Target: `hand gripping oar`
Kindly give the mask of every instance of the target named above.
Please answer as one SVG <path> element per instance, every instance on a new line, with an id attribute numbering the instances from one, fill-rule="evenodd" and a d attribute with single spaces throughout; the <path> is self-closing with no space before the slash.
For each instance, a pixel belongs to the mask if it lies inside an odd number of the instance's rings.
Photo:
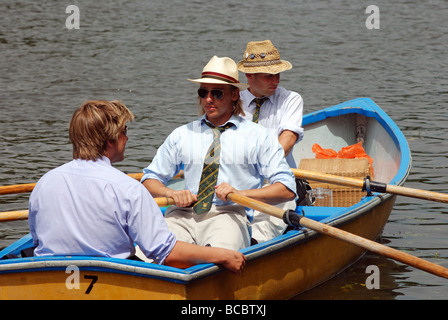
<path id="1" fill-rule="evenodd" d="M 448 194 L 439 193 L 435 192 L 416 189 L 392 185 L 386 184 L 385 183 L 372 181 L 367 178 L 363 180 L 338 176 L 322 173 L 297 169 L 291 169 L 296 177 L 306 179 L 334 184 L 362 189 L 367 191 L 367 193 L 373 192 L 388 193 L 410 197 L 439 202 L 448 203 Z"/>
<path id="2" fill-rule="evenodd" d="M 300 226 L 308 228 L 323 234 L 355 245 L 377 254 L 385 256 L 403 263 L 444 278 L 448 278 L 448 269 L 420 258 L 411 255 L 391 248 L 378 243 L 325 224 L 313 220 L 300 215 L 293 211 L 289 210 L 285 211 L 274 206 L 234 193 L 230 193 L 227 197 L 228 200 L 249 208 L 283 219 L 287 224 L 295 227 Z"/>

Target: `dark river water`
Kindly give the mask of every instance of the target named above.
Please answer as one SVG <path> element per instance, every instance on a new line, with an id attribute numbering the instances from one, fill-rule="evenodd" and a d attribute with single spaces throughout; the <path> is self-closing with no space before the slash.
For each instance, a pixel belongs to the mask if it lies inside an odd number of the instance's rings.
<path id="1" fill-rule="evenodd" d="M 68 124 L 74 110 L 88 99 L 121 99 L 137 117 L 130 127 L 125 161 L 115 165 L 125 172 L 140 172 L 152 159 L 158 147 L 174 128 L 195 118 L 197 114 L 195 86 L 185 79 L 200 76 L 203 67 L 213 55 L 228 56 L 239 62 L 248 41 L 270 39 L 279 50 L 282 58 L 290 61 L 295 68 L 281 74 L 281 85 L 302 94 L 306 113 L 358 97 L 370 97 L 394 120 L 406 136 L 412 152 L 413 166 L 406 187 L 448 193 L 448 2 L 443 0 L 425 1 L 333 1 L 309 0 L 183 1 L 176 0 L 100 1 L 44 1 L 2 0 L 0 11 L 0 185 L 36 182 L 46 171 L 71 160 L 71 146 L 68 141 Z M 296 299 L 448 299 L 448 281 L 385 258 L 368 253 L 363 259 L 331 281 Z M 448 205 L 399 196 L 380 241 L 391 247 L 448 267 Z M 5 247 L 29 232 L 27 221 L 0 223 L 0 248 Z M 29 194 L 1 196 L 0 211 L 26 209 Z M 366 267 L 374 264 L 380 268 L 380 289 L 368 289 L 366 285 Z M 66 28 L 76 22 L 65 9 L 74 4 L 79 10 L 79 29 Z M 373 13 L 365 9 L 370 5 L 376 5 L 379 12 L 378 20 L 370 20 Z"/>

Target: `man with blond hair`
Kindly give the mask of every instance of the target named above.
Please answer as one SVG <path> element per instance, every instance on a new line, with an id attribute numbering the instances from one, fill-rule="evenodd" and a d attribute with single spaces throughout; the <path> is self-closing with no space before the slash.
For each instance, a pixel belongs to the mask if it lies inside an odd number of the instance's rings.
<path id="1" fill-rule="evenodd" d="M 221 264 L 233 272 L 241 272 L 246 259 L 240 252 L 216 248 L 201 247 L 179 241 L 168 228 L 159 207 L 151 196 L 140 183 L 112 166 L 113 163 L 123 160 L 126 143 L 128 139 L 126 123 L 133 120 L 134 114 L 120 101 L 98 101 L 92 100 L 85 103 L 75 112 L 70 123 L 69 137 L 73 147 L 73 160 L 46 173 L 38 182 L 30 197 L 29 208 L 29 218 L 30 230 L 36 247 L 34 252 L 35 256 L 74 255 L 82 255 L 121 258 L 134 258 L 136 243 L 145 257 L 157 263 L 180 267 L 185 267 L 204 262 Z"/>

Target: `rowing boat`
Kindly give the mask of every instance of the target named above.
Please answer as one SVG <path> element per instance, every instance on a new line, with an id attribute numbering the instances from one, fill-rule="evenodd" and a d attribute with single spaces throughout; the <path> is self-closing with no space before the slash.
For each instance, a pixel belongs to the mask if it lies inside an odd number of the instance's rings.
<path id="1" fill-rule="evenodd" d="M 287 299 L 306 291 L 330 279 L 357 261 L 366 251 L 353 245 L 318 233 L 307 228 L 291 229 L 273 239 L 241 250 L 247 257 L 246 267 L 241 275 L 237 275 L 219 266 L 212 264 L 201 264 L 185 269 L 181 269 L 139 261 L 112 258 L 72 256 L 56 257 L 21 257 L 21 252 L 33 245 L 29 234 L 0 251 L 0 257 L 14 257 L 0 261 L 0 299 L 250 299 Z M 374 175 L 375 180 L 397 186 L 404 184 L 411 166 L 411 156 L 405 137 L 391 118 L 369 98 L 359 98 L 303 116 L 303 125 L 305 132 L 304 139 L 294 148 L 294 158 L 299 166 L 312 166 L 314 170 L 328 171 L 329 165 L 334 170 L 343 170 L 339 173 L 351 176 L 352 172 L 343 172 L 344 163 L 354 160 L 326 159 L 318 160 L 312 148 L 315 144 L 338 151 L 345 147 L 354 145 L 362 138 L 364 151 L 373 159 L 373 166 L 368 168 L 367 172 Z M 396 198 L 394 194 L 355 190 L 324 184 L 313 186 L 316 202 L 314 206 L 299 206 L 296 210 L 307 217 L 372 240 L 379 236 L 388 219 Z M 323 191 L 331 195 L 331 203 L 317 204 L 319 197 L 316 191 Z"/>

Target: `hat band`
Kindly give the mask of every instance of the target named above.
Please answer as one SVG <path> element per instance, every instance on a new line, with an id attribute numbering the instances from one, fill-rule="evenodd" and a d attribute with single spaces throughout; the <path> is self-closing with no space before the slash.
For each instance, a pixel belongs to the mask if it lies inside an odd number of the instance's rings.
<path id="1" fill-rule="evenodd" d="M 243 61 L 243 66 L 246 67 L 254 67 L 267 66 L 281 64 L 283 60 L 279 59 L 274 59 L 276 60 L 260 61 Z"/>
<path id="2" fill-rule="evenodd" d="M 215 72 L 211 72 L 207 71 L 202 73 L 202 78 L 210 78 L 220 80 L 231 83 L 239 83 L 239 81 L 234 78 L 224 74 Z"/>

